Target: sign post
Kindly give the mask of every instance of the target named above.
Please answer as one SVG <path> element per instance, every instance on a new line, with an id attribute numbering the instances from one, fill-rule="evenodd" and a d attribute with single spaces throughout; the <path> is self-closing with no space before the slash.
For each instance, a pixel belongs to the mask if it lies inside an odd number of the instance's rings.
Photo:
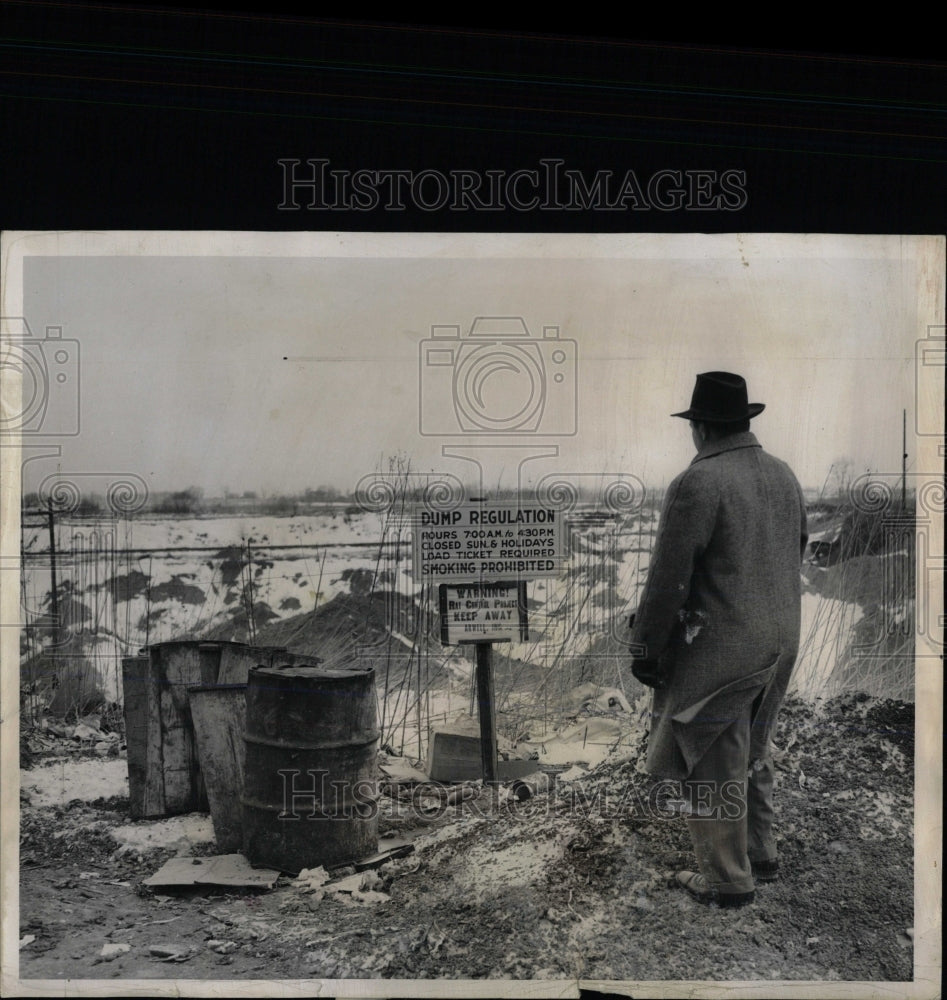
<path id="1" fill-rule="evenodd" d="M 480 729 L 483 780 L 488 787 L 497 788 L 498 772 L 492 648 L 493 641 L 524 641 L 528 636 L 526 605 L 526 581 L 556 575 L 565 562 L 565 539 L 560 511 L 536 505 L 490 503 L 482 500 L 476 504 L 443 511 L 423 510 L 415 520 L 413 536 L 413 570 L 416 581 L 423 583 L 438 582 L 441 640 L 446 645 L 472 643 L 476 648 L 476 683 Z"/>
<path id="2" fill-rule="evenodd" d="M 492 657 L 492 642 L 476 642 L 476 680 L 481 741 L 481 753 L 484 785 L 495 789 L 498 778 L 497 755 L 497 745 Z"/>

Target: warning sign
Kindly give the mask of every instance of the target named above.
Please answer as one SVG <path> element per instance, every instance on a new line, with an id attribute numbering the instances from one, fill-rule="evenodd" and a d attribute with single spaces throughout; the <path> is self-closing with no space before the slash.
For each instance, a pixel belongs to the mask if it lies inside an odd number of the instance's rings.
<path id="1" fill-rule="evenodd" d="M 424 510 L 418 513 L 414 522 L 413 555 L 414 579 L 419 582 L 484 582 L 502 579 L 529 580 L 558 575 L 565 559 L 564 533 L 561 512 L 552 508 L 484 503 L 445 511 Z"/>
<path id="2" fill-rule="evenodd" d="M 441 640 L 446 646 L 469 642 L 506 641 L 524 641 L 528 638 L 526 600 L 526 583 L 521 581 L 482 585 L 440 585 L 438 590 L 441 625 Z"/>

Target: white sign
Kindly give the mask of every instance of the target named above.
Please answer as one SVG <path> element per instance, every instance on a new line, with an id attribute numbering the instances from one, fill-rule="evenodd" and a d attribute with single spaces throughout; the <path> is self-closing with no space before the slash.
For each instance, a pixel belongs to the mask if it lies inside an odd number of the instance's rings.
<path id="1" fill-rule="evenodd" d="M 561 511 L 546 507 L 491 503 L 482 503 L 444 511 L 422 510 L 415 516 L 413 538 L 413 573 L 417 582 L 485 582 L 501 580 L 529 580 L 558 575 L 565 559 L 565 536 Z"/>
<path id="2" fill-rule="evenodd" d="M 499 641 L 525 641 L 528 637 L 525 580 L 518 583 L 506 582 L 488 585 L 471 584 L 463 585 L 439 585 L 439 607 L 441 619 L 441 642 L 446 645 L 474 642 Z"/>

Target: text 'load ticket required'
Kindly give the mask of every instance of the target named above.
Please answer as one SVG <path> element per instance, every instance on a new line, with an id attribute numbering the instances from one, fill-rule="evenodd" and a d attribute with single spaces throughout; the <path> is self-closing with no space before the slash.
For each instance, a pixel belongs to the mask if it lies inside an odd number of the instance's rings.
<path id="1" fill-rule="evenodd" d="M 548 507 L 494 504 L 475 504 L 442 511 L 423 510 L 416 513 L 413 525 L 413 568 L 415 580 L 419 582 L 471 582 L 510 579 L 528 580 L 558 575 L 565 559 L 565 548 L 562 512 Z"/>

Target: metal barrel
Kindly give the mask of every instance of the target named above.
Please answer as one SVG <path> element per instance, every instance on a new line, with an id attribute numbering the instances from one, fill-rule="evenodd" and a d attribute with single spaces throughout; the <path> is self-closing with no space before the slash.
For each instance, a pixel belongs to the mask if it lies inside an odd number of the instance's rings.
<path id="1" fill-rule="evenodd" d="M 340 670 L 302 664 L 254 667 L 249 674 L 246 698 L 246 750 L 243 793 L 244 853 L 252 864 L 296 873 L 305 868 L 346 864 L 378 852 L 377 777 L 377 746 L 380 734 L 376 726 L 376 701 L 373 669 Z"/>

